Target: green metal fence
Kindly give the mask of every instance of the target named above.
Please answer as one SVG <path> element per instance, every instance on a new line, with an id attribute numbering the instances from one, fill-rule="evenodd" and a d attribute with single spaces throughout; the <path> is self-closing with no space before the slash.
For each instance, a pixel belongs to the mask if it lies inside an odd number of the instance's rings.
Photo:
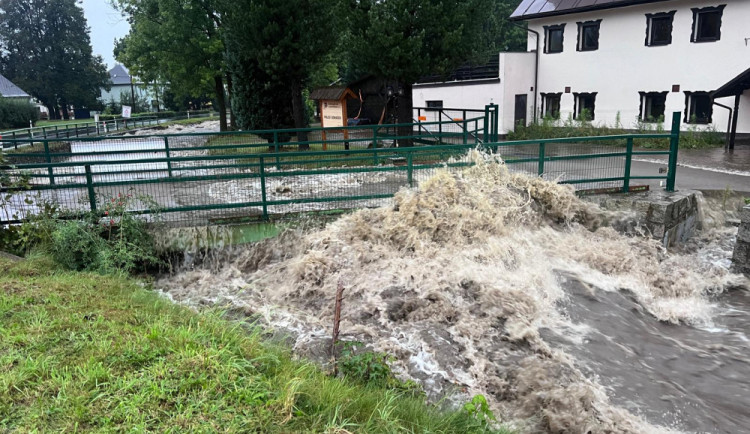
<path id="1" fill-rule="evenodd" d="M 159 209 L 164 220 L 181 224 L 203 224 L 249 218 L 267 218 L 301 212 L 378 206 L 384 204 L 402 187 L 416 186 L 440 168 L 459 170 L 472 164 L 469 153 L 476 148 L 500 154 L 511 169 L 539 175 L 583 188 L 614 188 L 627 192 L 635 179 L 665 179 L 669 190 L 673 190 L 679 132 L 679 113 L 669 134 L 629 135 L 506 142 L 497 142 L 497 107 L 489 107 L 482 116 L 469 119 L 339 128 L 169 135 L 154 135 L 72 140 L 41 140 L 34 153 L 23 148 L 4 154 L 9 165 L 2 169 L 16 177 L 29 176 L 31 189 L 15 194 L 0 213 L 0 221 L 14 221 L 36 213 L 46 202 L 71 212 L 101 211 L 103 202 L 128 193 L 149 196 L 154 202 L 138 204 L 132 211 L 147 215 Z M 631 177 L 631 160 L 637 155 L 669 155 L 669 172 L 665 175 Z M 669 139 L 672 147 L 665 151 L 634 151 L 634 142 L 643 139 Z M 400 143 L 414 146 L 396 147 Z"/>
<path id="2" fill-rule="evenodd" d="M 176 113 L 169 117 L 155 116 L 138 116 L 128 119 L 120 118 L 98 121 L 74 121 L 66 123 L 55 124 L 4 131 L 0 131 L 0 145 L 4 148 L 18 149 L 19 146 L 35 145 L 39 140 L 58 139 L 70 139 L 110 134 L 140 128 L 158 125 L 167 122 L 177 120 L 215 116 L 214 112 L 206 111 Z"/>

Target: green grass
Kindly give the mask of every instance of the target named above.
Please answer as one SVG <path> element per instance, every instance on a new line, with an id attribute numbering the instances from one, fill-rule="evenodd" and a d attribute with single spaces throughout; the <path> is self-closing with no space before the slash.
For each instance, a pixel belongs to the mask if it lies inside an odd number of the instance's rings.
<path id="1" fill-rule="evenodd" d="M 0 396 L 0 432 L 65 431 L 283 432 L 486 432 L 484 425 L 464 412 L 445 412 L 418 399 L 394 391 L 356 384 L 327 376 L 310 363 L 292 360 L 288 351 L 264 342 L 259 332 L 226 320 L 218 312 L 197 313 L 170 303 L 143 288 L 142 282 L 123 277 L 60 271 L 43 255 L 18 262 L 0 258 Z"/>
<path id="2" fill-rule="evenodd" d="M 63 124 L 71 124 L 80 123 L 78 124 L 94 122 L 94 118 L 91 119 L 84 119 L 78 120 L 72 119 L 64 120 L 66 119 L 50 120 L 40 120 L 35 123 L 35 127 L 42 127 L 58 125 Z"/>

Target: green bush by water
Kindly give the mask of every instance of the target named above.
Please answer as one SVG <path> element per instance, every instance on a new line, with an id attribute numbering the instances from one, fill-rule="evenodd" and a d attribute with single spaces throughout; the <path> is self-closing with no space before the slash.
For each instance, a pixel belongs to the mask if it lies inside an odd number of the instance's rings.
<path id="1" fill-rule="evenodd" d="M 639 118 L 634 121 L 631 129 L 626 129 L 621 122 L 619 112 L 613 126 L 605 123 L 595 123 L 591 121 L 589 116 L 585 114 L 574 120 L 571 114 L 567 119 L 555 119 L 548 117 L 543 118 L 539 121 L 526 126 L 519 125 L 506 136 L 508 141 L 561 138 L 601 136 L 631 134 L 665 134 L 670 132 L 664 128 L 664 117 L 651 121 L 644 121 Z M 690 123 L 686 130 L 681 132 L 680 141 L 680 149 L 693 149 L 717 147 L 724 146 L 724 136 L 712 125 L 701 126 L 695 123 Z M 669 139 L 636 139 L 633 145 L 637 147 L 659 149 L 669 149 Z M 624 140 L 603 140 L 595 143 L 600 144 L 617 145 L 624 146 Z"/>

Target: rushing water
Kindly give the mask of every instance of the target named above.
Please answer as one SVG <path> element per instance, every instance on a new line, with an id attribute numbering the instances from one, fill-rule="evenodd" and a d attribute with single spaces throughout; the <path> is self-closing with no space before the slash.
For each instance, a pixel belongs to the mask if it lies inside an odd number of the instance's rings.
<path id="1" fill-rule="evenodd" d="M 626 433 L 661 432 L 739 432 L 749 423 L 744 409 L 748 403 L 747 279 L 727 271 L 735 229 L 712 230 L 678 252 L 666 252 L 656 240 L 637 235 L 625 236 L 608 227 L 628 217 L 608 213 L 578 199 L 570 188 L 527 176 L 509 173 L 502 164 L 479 157 L 479 164 L 459 175 L 442 172 L 420 184 L 419 190 L 402 190 L 392 206 L 355 212 L 319 229 L 288 231 L 279 236 L 233 252 L 216 263 L 163 278 L 157 284 L 171 299 L 196 306 L 208 304 L 226 305 L 290 336 L 296 352 L 325 361 L 332 321 L 334 297 L 339 282 L 346 288 L 341 328 L 343 339 L 360 341 L 394 356 L 393 368 L 403 377 L 419 380 L 430 397 L 444 396 L 457 403 L 481 392 L 499 416 L 523 432 Z"/>

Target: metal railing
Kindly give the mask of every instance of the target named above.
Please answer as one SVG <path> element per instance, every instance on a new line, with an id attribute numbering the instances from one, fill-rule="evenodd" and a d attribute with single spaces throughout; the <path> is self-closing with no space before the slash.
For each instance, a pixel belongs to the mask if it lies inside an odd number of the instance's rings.
<path id="1" fill-rule="evenodd" d="M 98 121 L 86 121 L 55 124 L 4 131 L 0 132 L 0 144 L 4 148 L 17 148 L 24 145 L 34 145 L 38 140 L 53 139 L 68 139 L 103 135 L 138 128 L 153 126 L 163 123 L 178 120 L 214 116 L 212 112 L 201 111 L 180 113 L 170 117 L 150 116 L 138 116 L 131 118 L 118 118 Z"/>
<path id="2" fill-rule="evenodd" d="M 130 192 L 151 197 L 158 206 L 130 210 L 145 215 L 159 210 L 166 221 L 190 224 L 201 224 L 245 218 L 267 218 L 301 212 L 381 206 L 402 187 L 416 186 L 438 169 L 458 170 L 473 164 L 469 154 L 474 148 L 501 155 L 509 168 L 575 185 L 579 188 L 608 188 L 628 192 L 633 180 L 650 179 L 666 180 L 667 190 L 674 190 L 679 132 L 679 113 L 673 120 L 672 132 L 665 134 L 630 134 L 614 136 L 529 140 L 512 142 L 483 142 L 480 136 L 497 138 L 492 129 L 494 114 L 489 110 L 483 118 L 465 119 L 457 125 L 454 120 L 441 122 L 440 133 L 425 134 L 424 129 L 434 130 L 436 123 L 405 124 L 201 134 L 163 135 L 86 139 L 63 142 L 43 139 L 43 151 L 37 153 L 15 152 L 5 154 L 10 165 L 2 168 L 15 177 L 28 176 L 31 181 L 29 190 L 15 194 L 0 220 L 13 221 L 38 212 L 43 203 L 51 203 L 70 212 L 100 211 L 102 201 Z M 632 158 L 639 155 L 670 155 L 667 175 L 632 176 L 631 171 Z M 662 151 L 634 151 L 634 142 L 645 139 L 670 140 L 670 149 Z M 416 143 L 410 147 L 393 147 L 399 142 Z"/>

